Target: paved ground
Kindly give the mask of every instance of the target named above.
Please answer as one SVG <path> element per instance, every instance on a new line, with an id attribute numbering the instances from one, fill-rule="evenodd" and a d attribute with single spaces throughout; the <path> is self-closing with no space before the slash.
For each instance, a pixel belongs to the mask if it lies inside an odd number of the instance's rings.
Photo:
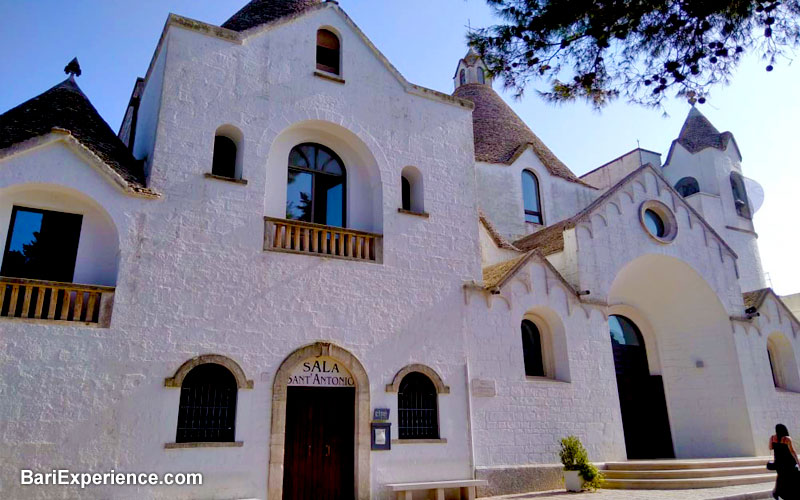
<path id="1" fill-rule="evenodd" d="M 774 483 L 761 483 L 763 484 L 736 486 L 708 489 L 668 490 L 599 490 L 594 493 L 568 493 L 563 490 L 491 497 L 487 497 L 483 500 L 594 500 L 622 499 L 626 500 L 702 500 L 723 499 L 727 498 L 741 500 L 749 500 L 761 498 L 771 498 L 771 495 L 747 495 L 755 493 L 771 491 Z"/>

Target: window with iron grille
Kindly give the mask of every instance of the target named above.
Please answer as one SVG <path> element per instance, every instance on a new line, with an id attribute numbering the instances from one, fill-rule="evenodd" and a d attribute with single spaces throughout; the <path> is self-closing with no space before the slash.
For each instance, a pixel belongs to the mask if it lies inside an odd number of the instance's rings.
<path id="1" fill-rule="evenodd" d="M 236 379 L 228 369 L 219 364 L 207 363 L 193 368 L 184 378 L 181 389 L 176 442 L 180 443 L 191 442 L 233 442 L 235 435 L 235 420 L 237 393 Z"/>
<path id="2" fill-rule="evenodd" d="M 398 434 L 400 439 L 439 439 L 437 389 L 431 380 L 423 374 L 418 372 L 412 372 L 405 376 L 400 385 L 398 395 L 398 413 L 399 425 Z"/>

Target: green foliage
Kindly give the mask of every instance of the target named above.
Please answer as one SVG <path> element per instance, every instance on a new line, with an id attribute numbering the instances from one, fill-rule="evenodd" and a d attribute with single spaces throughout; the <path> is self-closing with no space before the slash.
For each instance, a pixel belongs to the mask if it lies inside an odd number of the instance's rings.
<path id="1" fill-rule="evenodd" d="M 566 471 L 579 471 L 579 474 L 583 480 L 583 487 L 593 491 L 602 485 L 603 480 L 603 476 L 595 466 L 589 462 L 588 453 L 580 441 L 576 436 L 569 436 L 561 440 L 561 448 L 559 454 L 562 465 Z"/>
<path id="2" fill-rule="evenodd" d="M 542 79 L 550 89 L 539 92 L 547 101 L 562 102 L 583 98 L 599 108 L 621 95 L 633 102 L 658 107 L 668 91 L 702 102 L 712 86 L 726 83 L 746 52 L 756 52 L 764 58 L 766 71 L 772 71 L 777 60 L 800 44 L 800 0 L 605 0 L 587 1 L 565 0 L 486 0 L 503 23 L 468 33 L 469 42 L 483 57 L 492 75 L 502 77 L 507 88 L 514 89 L 519 97 L 531 81 Z"/>

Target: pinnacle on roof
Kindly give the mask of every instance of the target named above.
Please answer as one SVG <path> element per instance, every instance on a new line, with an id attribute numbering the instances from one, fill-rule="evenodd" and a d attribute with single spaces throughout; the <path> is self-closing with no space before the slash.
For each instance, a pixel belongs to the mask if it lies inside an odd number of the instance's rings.
<path id="1" fill-rule="evenodd" d="M 79 76 L 82 74 L 80 66 L 76 56 L 68 64 L 64 69 L 64 72 L 69 75 Z"/>
<path id="2" fill-rule="evenodd" d="M 708 147 L 713 147 L 719 149 L 724 149 L 731 134 L 727 132 L 720 133 L 711 123 L 696 107 L 692 106 L 684 123 L 678 137 L 677 142 L 690 152 L 695 153 Z"/>
<path id="3" fill-rule="evenodd" d="M 66 131 L 124 179 L 130 187 L 145 188 L 144 172 L 141 162 L 136 160 L 125 145 L 110 128 L 75 82 L 73 73 L 69 78 L 41 94 L 7 111 L 0 116 L 0 150 L 5 149 L 28 140 L 47 135 L 55 130 Z"/>
<path id="4" fill-rule="evenodd" d="M 252 0 L 221 25 L 221 27 L 239 32 L 277 20 L 285 17 L 299 14 L 312 7 L 321 3 L 321 0 Z"/>

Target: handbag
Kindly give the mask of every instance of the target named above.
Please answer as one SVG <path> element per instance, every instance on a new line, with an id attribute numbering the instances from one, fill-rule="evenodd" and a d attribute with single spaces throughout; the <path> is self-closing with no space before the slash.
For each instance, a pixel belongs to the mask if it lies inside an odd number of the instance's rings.
<path id="1" fill-rule="evenodd" d="M 776 470 L 776 465 L 774 461 L 769 461 L 771 462 L 767 462 L 766 467 L 767 470 L 774 471 Z"/>

